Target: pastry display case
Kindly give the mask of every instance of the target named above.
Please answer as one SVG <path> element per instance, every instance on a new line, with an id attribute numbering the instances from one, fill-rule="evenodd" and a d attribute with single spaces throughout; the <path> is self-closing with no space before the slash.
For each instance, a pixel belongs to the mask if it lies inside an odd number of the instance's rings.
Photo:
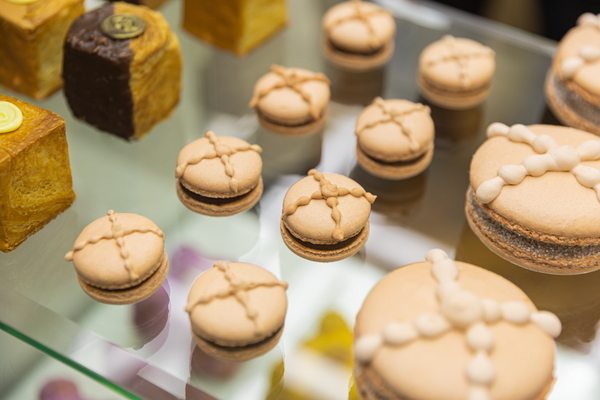
<path id="1" fill-rule="evenodd" d="M 390 270 L 424 259 L 428 250 L 438 247 L 457 260 L 481 266 L 507 278 L 525 291 L 539 309 L 551 311 L 559 317 L 564 329 L 557 340 L 556 379 L 549 400 L 569 399 L 588 400 L 600 398 L 600 349 L 595 332 L 600 318 L 600 272 L 569 276 L 553 276 L 522 269 L 493 254 L 470 229 L 464 212 L 471 157 L 485 138 L 485 128 L 491 123 L 517 124 L 558 123 L 546 106 L 543 85 L 557 43 L 518 30 L 428 2 L 376 0 L 396 16 L 395 54 L 383 69 L 351 73 L 327 63 L 321 49 L 321 17 L 337 0 L 288 0 L 289 21 L 286 28 L 244 57 L 212 47 L 182 29 L 183 1 L 173 0 L 158 8 L 180 39 L 183 61 L 181 100 L 171 117 L 138 142 L 129 143 L 74 118 L 62 92 L 33 103 L 64 117 L 76 200 L 70 208 L 14 250 L 0 257 L 0 358 L 20 361 L 14 364 L 12 378 L 0 378 L 0 398 L 21 399 L 13 379 L 31 374 L 41 355 L 114 392 L 114 397 L 141 399 L 357 399 L 352 376 L 352 330 L 356 314 L 370 289 Z M 186 308 L 188 292 L 197 276 L 218 261 L 258 264 L 289 284 L 287 317 L 280 343 L 262 356 L 246 362 L 218 361 L 201 352 L 195 345 Z M 109 211 L 140 214 L 155 222 L 164 234 L 170 268 L 164 284 L 149 298 L 137 304 L 120 306 L 97 303 L 81 291 L 73 265 L 64 259 L 83 228 Z M 281 204 L 288 189 L 311 169 L 348 176 L 377 197 L 371 208 L 369 240 L 357 254 L 336 263 L 315 263 L 294 255 L 280 237 Z M 219 135 L 237 137 L 262 147 L 264 193 L 257 206 L 243 213 L 218 219 L 189 211 L 177 198 L 175 171 L 179 151 L 189 143 L 204 136 L 208 129 Z M 436 128 L 432 163 L 423 173 L 404 180 L 389 181 L 369 175 L 357 163 L 355 126 L 359 113 L 378 96 L 428 104 Z M 419 94 L 415 76 L 420 52 L 429 44 L 447 35 L 470 38 L 495 50 L 496 70 L 489 98 L 474 109 L 451 111 L 427 103 Z M 249 105 L 255 83 L 274 64 L 323 72 L 331 82 L 331 101 L 326 125 L 316 135 L 301 137 L 276 136 L 261 126 Z M 19 357 L 23 342 L 35 350 L 37 356 Z M 6 89 L 0 93 L 32 101 Z"/>

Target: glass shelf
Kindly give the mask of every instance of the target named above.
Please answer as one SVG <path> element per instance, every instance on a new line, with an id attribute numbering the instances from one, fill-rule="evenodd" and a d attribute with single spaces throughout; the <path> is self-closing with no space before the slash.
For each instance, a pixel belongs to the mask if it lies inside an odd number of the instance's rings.
<path id="1" fill-rule="evenodd" d="M 546 107 L 542 87 L 556 43 L 430 3 L 410 3 L 397 0 L 378 0 L 397 13 L 396 52 L 384 70 L 359 75 L 343 72 L 327 64 L 320 52 L 320 19 L 335 0 L 289 0 L 290 22 L 287 28 L 243 59 L 205 45 L 180 28 L 182 3 L 174 0 L 160 9 L 181 38 L 184 60 L 184 81 L 181 103 L 169 121 L 161 124 L 139 143 L 127 143 L 74 119 L 61 93 L 36 103 L 65 117 L 76 199 L 73 206 L 13 252 L 0 255 L 0 329 L 130 398 L 163 399 L 347 399 L 351 372 L 348 355 L 349 328 L 369 289 L 390 270 L 422 259 L 430 248 L 441 247 L 452 257 L 493 270 L 520 285 L 540 308 L 553 311 L 561 318 L 565 329 L 558 341 L 557 380 L 549 400 L 569 399 L 588 400 L 600 398 L 600 366 L 597 361 L 596 323 L 600 320 L 600 273 L 569 277 L 554 277 L 526 271 L 495 256 L 470 232 L 463 212 L 471 155 L 484 140 L 485 127 L 492 122 L 533 124 L 556 122 Z M 497 69 L 492 94 L 483 105 L 468 111 L 450 111 L 431 107 L 436 129 L 434 161 L 425 173 L 405 181 L 388 182 L 369 176 L 356 165 L 354 125 L 358 113 L 377 95 L 423 102 L 414 83 L 419 51 L 445 34 L 472 38 L 496 50 Z M 278 346 L 264 356 L 242 364 L 216 362 L 199 353 L 193 343 L 185 307 L 188 291 L 195 278 L 219 259 L 245 261 L 265 267 L 289 283 L 289 307 L 283 336 Z M 94 302 L 80 290 L 72 264 L 63 259 L 83 227 L 111 209 L 148 216 L 164 231 L 171 269 L 163 287 L 147 301 L 131 306 L 110 306 Z M 286 248 L 278 233 L 283 196 L 292 184 L 315 165 L 320 171 L 347 174 L 379 197 L 372 207 L 370 240 L 357 256 L 331 264 L 318 264 L 298 258 Z M 191 213 L 176 197 L 174 173 L 176 156 L 184 145 L 203 135 L 208 128 L 222 135 L 241 137 L 263 147 L 265 191 L 257 208 L 228 218 L 211 218 Z M 248 105 L 255 81 L 274 63 L 324 72 L 332 81 L 332 101 L 328 122 L 322 134 L 302 139 L 288 139 L 272 135 L 260 128 Z M 314 349 L 327 348 L 325 337 L 340 338 L 340 345 L 326 357 Z M 336 312 L 325 319 L 327 332 L 317 335 L 322 321 L 329 311 Z M 0 395 L 5 382 L 0 381 Z"/>

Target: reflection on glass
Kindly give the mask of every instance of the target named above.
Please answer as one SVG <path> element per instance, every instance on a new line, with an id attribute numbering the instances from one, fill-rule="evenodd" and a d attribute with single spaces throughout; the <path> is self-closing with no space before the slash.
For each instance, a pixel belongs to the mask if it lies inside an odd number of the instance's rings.
<path id="1" fill-rule="evenodd" d="M 464 110 L 453 110 L 445 109 L 429 103 L 421 97 L 418 101 L 431 107 L 431 116 L 434 122 L 435 128 L 435 143 L 436 147 L 453 149 L 461 144 L 476 138 L 483 129 L 482 125 L 485 103 L 479 105 L 473 108 Z"/>
<path id="2" fill-rule="evenodd" d="M 151 342 L 153 342 L 151 347 L 157 350 L 163 345 L 168 333 L 168 325 L 170 305 L 168 281 L 165 281 L 161 287 L 153 294 L 148 298 L 134 305 L 134 310 L 133 323 L 139 335 L 140 341 L 139 348 Z M 153 341 L 160 335 L 162 340 Z"/>
<path id="3" fill-rule="evenodd" d="M 383 67 L 371 71 L 361 72 L 354 72 L 341 69 L 327 62 L 325 70 L 325 75 L 331 80 L 331 99 L 336 102 L 344 104 L 354 104 L 366 106 L 372 102 L 375 97 L 382 96 L 385 78 L 385 68 Z"/>
<path id="4" fill-rule="evenodd" d="M 194 344 L 193 345 L 193 350 L 190 361 L 190 377 L 192 380 L 200 377 L 211 377 L 215 379 L 224 380 L 233 376 L 239 369 L 242 364 L 238 362 L 222 360 L 216 359 L 207 354 Z"/>

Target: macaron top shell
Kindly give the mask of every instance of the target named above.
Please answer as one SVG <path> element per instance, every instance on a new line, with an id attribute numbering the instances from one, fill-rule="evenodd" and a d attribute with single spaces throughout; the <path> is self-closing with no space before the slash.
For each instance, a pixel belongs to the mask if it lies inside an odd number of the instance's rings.
<path id="1" fill-rule="evenodd" d="M 600 200 L 596 191 L 581 184 L 572 172 L 549 171 L 540 176 L 527 176 L 518 184 L 503 186 L 498 196 L 486 206 L 506 219 L 532 231 L 571 238 L 600 238 Z M 498 172 L 501 167 L 509 165 L 520 165 L 526 157 L 540 155 L 527 143 L 513 141 L 504 136 L 495 136 L 485 141 L 473 156 L 470 171 L 470 181 L 474 192 L 478 190 L 483 183 L 498 176 Z M 560 146 L 568 145 L 575 148 L 587 141 L 600 142 L 597 136 L 577 129 L 548 125 L 532 125 L 527 128 L 536 135 L 548 135 Z M 600 161 L 583 161 L 581 165 L 600 170 Z"/>
<path id="2" fill-rule="evenodd" d="M 381 379 L 386 388 L 399 398 L 416 399 L 466 400 L 475 385 L 466 371 L 477 354 L 470 347 L 465 329 L 451 327 L 443 333 L 427 338 L 417 336 L 405 343 L 397 345 L 382 345 L 366 367 Z M 486 388 L 490 399 L 536 400 L 552 382 L 555 350 L 555 345 L 552 337 L 531 321 L 524 323 L 512 323 L 500 316 L 494 323 L 484 323 L 492 337 L 493 345 L 487 356 L 495 373 L 490 386 Z M 439 283 L 432 274 L 432 262 L 419 262 L 395 270 L 382 279 L 370 292 L 357 316 L 355 331 L 356 342 L 368 335 L 378 336 L 387 329 L 391 334 L 390 323 L 404 323 L 413 324 L 424 315 L 430 316 L 443 314 L 437 292 Z M 502 277 L 479 267 L 460 262 L 455 262 L 458 272 L 457 282 L 467 291 L 482 299 L 492 300 L 497 304 L 519 301 L 526 314 L 537 312 L 536 307 L 518 287 Z M 472 372 L 484 372 L 478 377 L 485 378 L 486 363 Z"/>
<path id="3" fill-rule="evenodd" d="M 336 244 L 357 235 L 364 227 L 368 220 L 375 196 L 368 193 L 355 181 L 342 175 L 329 173 L 322 174 L 312 169 L 308 176 L 295 183 L 288 191 L 283 202 L 283 220 L 290 232 L 302 240 L 316 244 Z M 333 199 L 320 198 L 327 189 L 338 192 L 336 208 L 339 212 L 340 219 L 338 228 L 334 216 L 334 210 L 328 203 L 332 203 Z M 323 178 L 329 182 L 322 191 L 321 182 Z M 341 191 L 347 189 L 354 194 L 341 195 Z M 307 205 L 302 205 L 307 201 Z"/>
<path id="4" fill-rule="evenodd" d="M 393 99 L 387 100 L 377 98 L 372 104 L 364 109 L 359 116 L 356 125 L 356 132 L 360 148 L 371 157 L 388 162 L 407 161 L 422 155 L 431 148 L 434 137 L 434 126 L 429 107 L 406 100 Z"/>
<path id="5" fill-rule="evenodd" d="M 446 36 L 442 39 L 428 45 L 421 53 L 419 60 L 419 72 L 425 80 L 443 89 L 456 90 L 472 89 L 488 85 L 492 80 L 495 70 L 495 52 L 490 48 L 470 39 Z"/>
<path id="6" fill-rule="evenodd" d="M 125 213 L 115 213 L 111 210 L 108 215 L 98 219 L 89 224 L 80 234 L 76 240 L 72 251 L 67 254 L 66 258 L 73 261 L 77 273 L 84 282 L 96 287 L 106 289 L 122 289 L 134 286 L 138 284 L 157 270 L 164 254 L 164 236 L 161 230 L 149 219 L 140 215 Z"/>
<path id="7" fill-rule="evenodd" d="M 323 17 L 323 29 L 327 38 L 337 47 L 348 52 L 368 53 L 380 49 L 394 38 L 396 27 L 395 20 L 390 12 L 372 3 L 359 1 L 347 1 L 336 5 L 330 8 Z"/>
<path id="8" fill-rule="evenodd" d="M 270 272 L 253 264 L 243 263 L 226 263 L 219 261 L 209 270 L 200 275 L 191 287 L 186 310 L 189 314 L 193 333 L 206 340 L 224 346 L 243 346 L 259 342 L 269 337 L 283 326 L 287 309 L 286 282 L 280 281 Z"/>
<path id="9" fill-rule="evenodd" d="M 242 139 L 231 137 L 217 136 L 209 130 L 206 137 L 198 139 L 188 144 L 181 150 L 177 159 L 177 166 L 176 175 L 184 186 L 190 190 L 201 195 L 217 198 L 223 198 L 239 196 L 244 194 L 256 187 L 262 172 L 262 159 L 260 155 L 262 149 L 256 145 L 251 145 Z"/>
<path id="10" fill-rule="evenodd" d="M 258 80 L 254 89 L 254 95 L 249 106 L 256 108 L 259 113 L 272 122 L 287 125 L 302 125 L 319 119 L 328 106 L 330 98 L 330 83 L 325 75 L 300 68 L 289 68 L 273 65 L 271 71 Z"/>

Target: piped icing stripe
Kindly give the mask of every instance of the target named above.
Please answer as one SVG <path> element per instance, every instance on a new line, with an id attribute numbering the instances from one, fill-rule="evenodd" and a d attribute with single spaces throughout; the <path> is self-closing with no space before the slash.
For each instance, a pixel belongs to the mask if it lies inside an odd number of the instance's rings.
<path id="1" fill-rule="evenodd" d="M 367 129 L 373 128 L 378 125 L 390 122 L 398 125 L 401 134 L 405 136 L 409 141 L 411 150 L 414 151 L 418 150 L 419 145 L 412 135 L 410 128 L 405 125 L 405 117 L 414 113 L 422 111 L 430 115 L 430 108 L 422 104 L 418 103 L 406 110 L 400 111 L 394 110 L 387 105 L 386 101 L 379 97 L 374 100 L 373 104 L 380 108 L 383 114 L 382 118 L 370 122 L 355 130 L 355 134 L 359 136 Z"/>
<path id="2" fill-rule="evenodd" d="M 85 241 L 79 241 L 74 244 L 72 251 L 71 251 L 64 256 L 67 261 L 73 261 L 74 253 L 83 249 L 89 245 L 95 244 L 103 240 L 114 240 L 119 249 L 119 255 L 123 261 L 123 265 L 129 274 L 130 280 L 132 282 L 139 279 L 139 274 L 135 270 L 129 258 L 130 252 L 126 249 L 124 237 L 125 237 L 134 233 L 151 233 L 161 238 L 165 238 L 163 232 L 158 228 L 124 228 L 117 220 L 117 213 L 110 209 L 107 214 L 111 225 L 110 231 L 108 231 L 101 235 L 91 237 Z"/>
<path id="3" fill-rule="evenodd" d="M 270 93 L 271 91 L 282 88 L 288 88 L 298 93 L 301 97 L 309 106 L 310 114 L 315 120 L 319 118 L 321 111 L 312 100 L 311 95 L 303 90 L 303 84 L 312 81 L 322 82 L 325 83 L 329 86 L 331 81 L 322 73 L 311 73 L 305 76 L 301 76 L 295 71 L 279 65 L 271 65 L 271 72 L 279 76 L 281 80 L 262 90 L 255 93 L 249 104 L 249 107 L 253 108 L 257 106 L 261 99 Z"/>
<path id="4" fill-rule="evenodd" d="M 371 363 L 383 347 L 397 347 L 421 339 L 434 339 L 452 330 L 461 332 L 465 337 L 466 343 L 473 355 L 465 368 L 465 374 L 470 386 L 466 400 L 491 400 L 489 389 L 496 379 L 496 370 L 489 355 L 494 348 L 495 339 L 489 324 L 503 321 L 520 326 L 533 324 L 553 338 L 559 337 L 562 328 L 560 320 L 552 313 L 544 311 L 532 313 L 526 303 L 518 301 L 500 303 L 492 299 L 481 298 L 463 288 L 457 280 L 459 271 L 456 265 L 443 250 L 435 249 L 427 253 L 426 260 L 431 263 L 431 273 L 438 283 L 436 293 L 440 306 L 440 313 L 423 313 L 412 322 L 402 321 L 392 321 L 385 326 L 380 334 L 363 335 L 355 340 L 355 356 L 358 362 L 365 364 Z"/>
<path id="5" fill-rule="evenodd" d="M 572 79 L 584 65 L 594 63 L 600 60 L 600 46 L 584 45 L 579 50 L 577 56 L 565 58 L 561 63 L 561 70 L 562 76 L 566 79 Z M 600 15 L 595 15 L 591 13 L 584 13 L 578 18 L 577 23 L 578 26 L 590 26 L 596 28 L 600 32 Z"/>
<path id="6" fill-rule="evenodd" d="M 21 110 L 17 106 L 10 102 L 4 101 L 0 101 L 0 133 L 7 133 L 12 132 L 18 129 L 22 124 L 23 120 L 23 116 Z"/>
<path id="7" fill-rule="evenodd" d="M 582 186 L 595 190 L 600 201 L 600 170 L 592 167 L 582 165 L 581 161 L 593 161 L 600 160 L 600 140 L 590 140 L 583 143 L 576 148 L 570 145 L 559 146 L 550 135 L 537 135 L 524 125 L 518 124 L 509 127 L 500 123 L 493 123 L 487 128 L 487 137 L 503 136 L 514 142 L 527 144 L 539 154 L 526 157 L 522 160 L 520 165 L 506 165 L 499 168 L 497 176 L 482 183 L 476 190 L 477 199 L 484 204 L 488 204 L 498 197 L 505 185 L 518 185 L 528 176 L 539 177 L 549 171 L 568 172 L 574 175 Z"/>
<path id="8" fill-rule="evenodd" d="M 377 197 L 361 188 L 348 189 L 343 187 L 339 187 L 329 181 L 319 172 L 315 169 L 311 169 L 307 174 L 313 177 L 320 185 L 320 190 L 313 193 L 310 197 L 306 196 L 301 197 L 295 202 L 288 205 L 284 211 L 282 218 L 295 213 L 298 207 L 308 205 L 313 200 L 325 200 L 328 207 L 332 209 L 331 216 L 336 225 L 332 233 L 332 237 L 337 240 L 342 241 L 345 235 L 341 225 L 342 214 L 337 207 L 339 203 L 337 198 L 349 195 L 357 198 L 364 197 L 371 205 Z"/>
<path id="9" fill-rule="evenodd" d="M 288 287 L 287 282 L 283 281 L 274 280 L 256 281 L 247 281 L 233 271 L 229 264 L 222 261 L 218 261 L 212 266 L 222 272 L 224 279 L 228 282 L 228 286 L 217 292 L 212 294 L 204 294 L 196 301 L 187 305 L 185 311 L 191 314 L 197 306 L 209 303 L 217 299 L 223 299 L 234 296 L 244 309 L 247 317 L 253 323 L 255 330 L 254 335 L 259 336 L 258 323 L 258 311 L 249 301 L 248 291 L 252 290 L 259 287 L 282 287 L 285 291 Z"/>
<path id="10" fill-rule="evenodd" d="M 202 160 L 209 159 L 219 158 L 223 164 L 226 175 L 230 178 L 229 186 L 233 192 L 237 192 L 239 187 L 239 183 L 235 177 L 235 171 L 233 165 L 231 164 L 230 157 L 234 154 L 245 151 L 254 151 L 258 153 L 262 153 L 262 148 L 257 145 L 244 144 L 232 147 L 220 142 L 214 131 L 207 131 L 205 136 L 213 147 L 213 149 L 208 151 L 203 154 L 193 156 L 184 163 L 177 166 L 175 175 L 177 179 L 181 178 L 184 174 L 188 166 L 199 164 Z"/>

